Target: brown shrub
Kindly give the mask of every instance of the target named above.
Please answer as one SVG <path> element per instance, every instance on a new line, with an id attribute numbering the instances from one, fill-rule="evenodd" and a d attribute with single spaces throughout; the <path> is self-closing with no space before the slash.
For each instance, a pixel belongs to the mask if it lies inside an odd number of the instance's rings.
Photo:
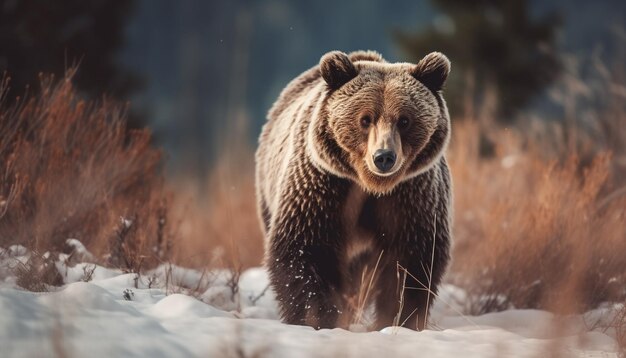
<path id="1" fill-rule="evenodd" d="M 10 105 L 5 97 L 0 103 L 0 247 L 16 244 L 22 244 L 37 252 L 62 251 L 68 238 L 76 238 L 100 256 L 106 252 L 121 218 L 134 218 L 133 238 L 124 244 L 125 251 L 133 251 L 135 256 L 151 255 L 158 234 L 159 208 L 162 204 L 163 183 L 160 173 L 161 152 L 151 145 L 151 137 L 148 130 L 127 130 L 125 108 L 104 99 L 98 102 L 83 101 L 76 93 L 71 83 L 73 70 L 65 78 L 56 82 L 53 77 L 41 77 L 41 89 L 36 94 L 18 98 Z M 5 94 L 10 79 L 4 77 L 0 92 Z"/>
<path id="2" fill-rule="evenodd" d="M 241 145 L 231 150 L 226 150 L 227 155 L 223 155 L 210 174 L 208 182 L 204 188 L 199 187 L 196 183 L 185 181 L 178 177 L 174 183 L 176 196 L 172 206 L 172 215 L 179 229 L 174 254 L 175 261 L 187 266 L 200 266 L 227 267 L 237 270 L 260 265 L 263 257 L 263 240 L 257 215 L 254 184 L 253 158 L 252 149 Z"/>
<path id="3" fill-rule="evenodd" d="M 486 101 L 480 114 L 470 113 L 469 117 L 455 123 L 449 156 L 455 187 L 455 242 L 450 279 L 468 289 L 470 293 L 469 312 L 480 313 L 502 309 L 512 306 L 520 308 L 543 308 L 563 312 L 576 311 L 596 306 L 605 301 L 622 302 L 626 296 L 626 122 L 626 81 L 623 62 L 610 69 L 595 57 L 592 61 L 597 77 L 586 83 L 581 81 L 576 66 L 567 66 L 565 76 L 555 90 L 564 110 L 564 118 L 554 121 L 525 118 L 513 128 L 498 127 L 491 118 L 490 102 Z M 492 148 L 487 157 L 483 150 L 485 138 Z M 487 93 L 486 98 L 497 102 L 497 96 Z"/>
<path id="4" fill-rule="evenodd" d="M 455 245 L 451 279 L 467 288 L 474 300 L 469 309 L 473 314 L 502 309 L 511 305 L 520 308 L 543 308 L 568 311 L 592 307 L 604 301 L 619 301 L 625 297 L 626 271 L 626 198 L 609 194 L 612 188 L 610 178 L 611 158 L 610 154 L 598 154 L 589 165 L 582 166 L 575 155 L 559 160 L 546 160 L 546 153 L 522 146 L 524 139 L 515 129 L 501 129 L 468 121 L 457 124 L 449 155 L 455 186 Z M 481 157 L 477 139 L 482 132 L 488 132 L 495 143 L 495 155 L 490 158 Z"/>
<path id="5" fill-rule="evenodd" d="M 59 286 L 63 284 L 63 279 L 55 265 L 56 255 L 42 255 L 33 251 L 27 261 L 23 263 L 18 261 L 15 267 L 16 284 L 25 289 L 36 292 L 47 292 L 49 286 Z"/>
<path id="6" fill-rule="evenodd" d="M 618 356 L 622 358 L 626 357 L 626 300 L 620 304 L 622 305 L 617 305 L 617 309 L 616 307 L 613 318 L 609 324 L 607 328 L 610 328 L 614 330 L 614 336 L 616 340 L 617 344 L 618 352 Z"/>

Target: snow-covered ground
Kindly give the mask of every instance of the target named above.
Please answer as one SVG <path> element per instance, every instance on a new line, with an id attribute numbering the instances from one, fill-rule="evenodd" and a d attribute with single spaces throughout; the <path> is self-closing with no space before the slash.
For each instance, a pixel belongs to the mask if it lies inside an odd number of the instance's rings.
<path id="1" fill-rule="evenodd" d="M 461 316 L 459 302 L 465 293 L 457 287 L 447 285 L 442 287 L 441 297 L 434 306 L 431 319 L 432 329 L 418 332 L 396 327 L 388 327 L 379 332 L 357 333 L 339 329 L 316 331 L 308 327 L 286 325 L 277 321 L 277 308 L 271 291 L 267 289 L 267 275 L 263 269 L 257 268 L 244 271 L 235 286 L 233 276 L 227 271 L 200 272 L 168 265 L 164 265 L 139 277 L 87 263 L 78 263 L 69 268 L 60 257 L 57 266 L 66 284 L 47 293 L 33 293 L 17 288 L 14 266 L 26 260 L 29 254 L 24 248 L 15 246 L 5 250 L 0 249 L 0 357 L 37 357 L 54 356 L 87 357 L 379 357 L 544 357 L 560 351 L 562 357 L 617 357 L 616 344 L 609 331 L 590 331 L 589 324 L 607 316 L 605 311 L 597 310 L 584 316 L 556 317 L 547 312 L 535 310 L 513 310 L 479 316 Z M 81 252 L 80 243 L 73 243 Z"/>

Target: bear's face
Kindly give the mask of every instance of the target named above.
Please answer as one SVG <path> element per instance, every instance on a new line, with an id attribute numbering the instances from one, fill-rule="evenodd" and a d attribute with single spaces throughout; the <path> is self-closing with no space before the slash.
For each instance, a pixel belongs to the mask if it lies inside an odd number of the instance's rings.
<path id="1" fill-rule="evenodd" d="M 343 152 L 343 164 L 353 172 L 346 175 L 355 177 L 365 190 L 379 194 L 390 192 L 399 182 L 423 172 L 442 154 L 449 136 L 449 122 L 447 110 L 439 92 L 449 72 L 449 63 L 446 57 L 438 53 L 429 55 L 417 65 L 403 63 L 391 64 L 373 61 L 353 61 L 341 52 L 332 52 L 323 57 L 320 64 L 321 73 L 328 86 L 327 98 L 319 119 L 326 122 L 327 129 Z M 341 165 L 334 170 L 341 171 Z"/>

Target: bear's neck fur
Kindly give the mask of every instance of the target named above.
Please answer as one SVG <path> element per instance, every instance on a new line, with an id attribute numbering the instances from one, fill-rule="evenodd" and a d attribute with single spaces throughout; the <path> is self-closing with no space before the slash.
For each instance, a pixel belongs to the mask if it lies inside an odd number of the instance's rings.
<path id="1" fill-rule="evenodd" d="M 350 164 L 349 159 L 349 154 L 339 146 L 331 130 L 330 130 L 328 121 L 329 117 L 326 108 L 326 103 L 329 97 L 329 94 L 322 94 L 318 100 L 316 110 L 313 114 L 313 119 L 309 125 L 307 139 L 307 153 L 314 165 L 324 171 L 343 178 L 351 179 L 358 182 L 358 176 Z"/>

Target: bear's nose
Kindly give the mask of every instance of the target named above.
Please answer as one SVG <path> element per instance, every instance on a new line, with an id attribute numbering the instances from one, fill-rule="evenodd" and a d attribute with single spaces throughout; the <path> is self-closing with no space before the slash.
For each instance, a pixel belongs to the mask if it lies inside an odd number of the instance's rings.
<path id="1" fill-rule="evenodd" d="M 382 172 L 386 172 L 390 170 L 394 166 L 396 159 L 396 155 L 394 151 L 389 149 L 379 149 L 374 153 L 373 158 L 374 163 L 377 168 Z"/>

